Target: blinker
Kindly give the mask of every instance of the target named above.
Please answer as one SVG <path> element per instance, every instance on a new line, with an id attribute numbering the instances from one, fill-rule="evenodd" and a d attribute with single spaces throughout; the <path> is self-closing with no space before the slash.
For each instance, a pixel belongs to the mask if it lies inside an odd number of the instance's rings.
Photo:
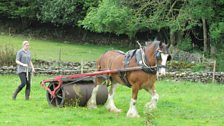
<path id="1" fill-rule="evenodd" d="M 156 58 L 157 60 L 161 60 L 162 58 L 161 57 L 161 53 L 162 52 L 158 51 L 156 53 Z"/>

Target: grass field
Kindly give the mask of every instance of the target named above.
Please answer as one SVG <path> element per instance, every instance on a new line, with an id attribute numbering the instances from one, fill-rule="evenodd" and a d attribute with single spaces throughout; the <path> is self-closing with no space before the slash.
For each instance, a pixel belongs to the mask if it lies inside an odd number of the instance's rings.
<path id="1" fill-rule="evenodd" d="M 32 55 L 34 59 L 41 59 L 49 61 L 50 60 L 59 60 L 59 56 L 60 57 L 62 61 L 74 61 L 72 62 L 79 61 L 94 61 L 102 54 L 106 51 L 109 50 L 113 50 L 113 49 L 126 51 L 129 49 L 125 48 L 122 48 L 117 46 L 105 45 L 102 46 L 84 43 L 65 42 L 61 41 L 49 40 L 45 40 L 37 39 L 26 36 L 18 36 L 0 35 L 0 45 L 8 44 L 13 46 L 16 50 L 19 50 L 22 46 L 22 42 L 27 39 L 30 43 L 30 48 Z M 61 58 L 59 54 L 59 53 L 61 52 Z"/>
<path id="2" fill-rule="evenodd" d="M 224 126 L 224 85 L 212 84 L 206 84 L 186 82 L 178 82 L 169 80 L 157 81 L 157 91 L 160 96 L 159 102 L 156 110 L 150 113 L 144 113 L 144 106 L 151 96 L 143 90 L 139 92 L 137 107 L 141 117 L 133 119 L 125 117 L 128 110 L 131 95 L 131 91 L 128 87 L 120 86 L 118 88 L 115 97 L 115 102 L 118 108 L 123 110 L 121 114 L 110 113 L 102 106 L 95 110 L 91 110 L 84 107 L 71 107 L 56 108 L 48 106 L 46 98 L 46 91 L 40 87 L 39 82 L 44 79 L 50 78 L 51 77 L 42 75 L 36 76 L 32 79 L 32 87 L 31 98 L 28 102 L 24 100 L 24 89 L 19 94 L 15 102 L 11 98 L 13 92 L 19 84 L 19 78 L 15 75 L 0 75 L 0 126 L 61 126 L 63 125 L 68 126 L 72 125 L 79 126 L 96 126 L 100 125 L 105 126 L 142 126 L 146 125 L 159 126 Z M 49 40 L 42 40 L 21 36 L 16 36 L 0 35 L 0 45 L 7 44 L 13 45 L 15 49 L 20 49 L 23 40 L 30 40 L 31 50 L 34 59 L 54 60 L 58 60 L 60 49 L 62 55 L 61 59 L 64 61 L 92 61 L 94 60 L 107 50 L 116 49 L 127 51 L 127 49 L 116 46 L 100 46 L 88 44 L 73 44 L 69 42 L 57 42 Z"/>
<path id="3" fill-rule="evenodd" d="M 19 94 L 16 101 L 11 100 L 12 93 L 15 90 L 19 83 L 19 78 L 15 75 L 0 75 L 0 86 L 1 90 L 0 95 L 0 126 L 44 126 L 69 125 L 81 126 L 95 126 L 99 125 L 108 126 L 142 126 L 146 125 L 161 126 L 224 126 L 224 110 L 223 112 L 224 105 L 224 86 L 215 84 L 206 84 L 185 82 L 167 81 L 157 81 L 157 90 L 160 96 L 159 102 L 156 110 L 149 114 L 144 114 L 144 105 L 151 97 L 143 90 L 139 92 L 137 107 L 141 117 L 133 119 L 126 117 L 126 112 L 128 111 L 131 92 L 129 88 L 122 86 L 118 87 L 115 97 L 115 102 L 119 108 L 123 110 L 121 114 L 109 113 L 103 106 L 99 106 L 99 108 L 94 110 L 90 110 L 84 107 L 72 107 L 56 108 L 48 106 L 48 104 L 45 95 L 45 90 L 40 87 L 39 83 L 41 80 L 49 78 L 51 76 L 35 76 L 33 79 L 31 97 L 29 101 L 24 101 L 24 89 Z"/>

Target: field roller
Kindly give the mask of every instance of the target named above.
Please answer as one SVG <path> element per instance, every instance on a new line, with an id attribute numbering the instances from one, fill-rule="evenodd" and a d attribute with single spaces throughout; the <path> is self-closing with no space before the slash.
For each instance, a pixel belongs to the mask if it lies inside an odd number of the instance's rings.
<path id="1" fill-rule="evenodd" d="M 54 106 L 61 107 L 65 105 L 74 105 L 85 106 L 91 96 L 92 91 L 95 85 L 94 78 L 96 77 L 100 77 L 107 78 L 109 74 L 120 72 L 138 70 L 142 69 L 142 67 L 134 67 L 132 68 L 128 68 L 124 69 L 114 70 L 99 71 L 92 73 L 87 73 L 70 75 L 60 76 L 55 76 L 54 78 L 41 81 L 41 86 L 45 89 L 47 90 L 46 96 L 48 101 L 49 105 Z M 107 85 L 101 85 L 97 94 L 97 96 L 96 100 L 97 104 L 103 104 L 106 102 L 108 95 Z"/>
<path id="2" fill-rule="evenodd" d="M 55 96 L 51 95 L 51 94 L 48 90 L 46 93 L 46 97 L 49 104 L 50 105 L 61 107 L 65 105 L 72 105 L 85 106 L 87 102 L 91 95 L 91 93 L 95 85 L 92 77 L 87 77 L 89 78 L 70 79 L 62 79 L 63 81 L 63 85 L 55 92 Z M 97 95 L 97 104 L 103 104 L 106 102 L 108 93 L 107 88 L 105 85 L 102 85 L 99 90 L 98 94 Z M 58 82 L 54 81 L 53 81 L 49 83 L 48 88 L 53 91 L 58 85 Z"/>

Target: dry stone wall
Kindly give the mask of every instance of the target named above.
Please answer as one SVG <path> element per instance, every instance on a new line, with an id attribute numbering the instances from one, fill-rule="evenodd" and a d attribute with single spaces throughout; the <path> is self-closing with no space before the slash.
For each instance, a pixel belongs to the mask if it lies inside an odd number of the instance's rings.
<path id="1" fill-rule="evenodd" d="M 75 74 L 91 72 L 95 71 L 95 62 L 86 62 L 82 63 L 76 62 L 67 62 L 49 61 L 38 61 L 34 62 L 35 69 L 36 73 L 34 74 L 43 74 L 60 75 L 66 75 Z M 0 74 L 16 74 L 16 66 L 0 66 Z"/>
<path id="2" fill-rule="evenodd" d="M 36 74 L 42 74 L 61 75 L 67 75 L 84 73 L 91 72 L 95 71 L 95 62 L 87 62 L 83 63 L 75 62 L 67 62 L 49 61 L 50 62 L 43 61 L 39 61 L 34 63 L 35 66 Z M 164 79 L 181 80 L 191 81 L 196 82 L 202 82 L 204 83 L 211 82 L 213 77 L 213 72 L 168 72 L 166 76 L 159 78 Z M 16 74 L 16 67 L 14 66 L 0 66 L 0 74 Z M 217 83 L 221 83 L 224 84 L 224 72 L 215 72 L 215 80 Z"/>
<path id="3" fill-rule="evenodd" d="M 213 78 L 213 72 L 169 72 L 166 74 L 167 75 L 160 78 L 166 78 L 174 80 L 182 80 L 196 82 L 208 83 L 212 82 Z M 224 84 L 224 72 L 215 72 L 214 74 L 214 78 L 216 83 L 220 83 Z"/>

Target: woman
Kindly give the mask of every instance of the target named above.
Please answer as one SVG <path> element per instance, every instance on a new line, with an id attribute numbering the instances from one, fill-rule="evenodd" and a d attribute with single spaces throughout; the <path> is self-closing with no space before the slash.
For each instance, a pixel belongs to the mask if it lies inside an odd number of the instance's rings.
<path id="1" fill-rule="evenodd" d="M 24 41 L 22 44 L 22 49 L 19 50 L 16 55 L 17 70 L 17 74 L 18 74 L 21 81 L 21 83 L 13 94 L 12 99 L 15 100 L 16 100 L 16 97 L 18 93 L 22 90 L 25 85 L 26 85 L 25 95 L 25 99 L 28 100 L 29 100 L 30 92 L 31 83 L 30 85 L 31 79 L 31 72 L 35 72 L 34 66 L 33 65 L 31 61 L 31 54 L 29 50 L 29 43 L 28 41 Z"/>

